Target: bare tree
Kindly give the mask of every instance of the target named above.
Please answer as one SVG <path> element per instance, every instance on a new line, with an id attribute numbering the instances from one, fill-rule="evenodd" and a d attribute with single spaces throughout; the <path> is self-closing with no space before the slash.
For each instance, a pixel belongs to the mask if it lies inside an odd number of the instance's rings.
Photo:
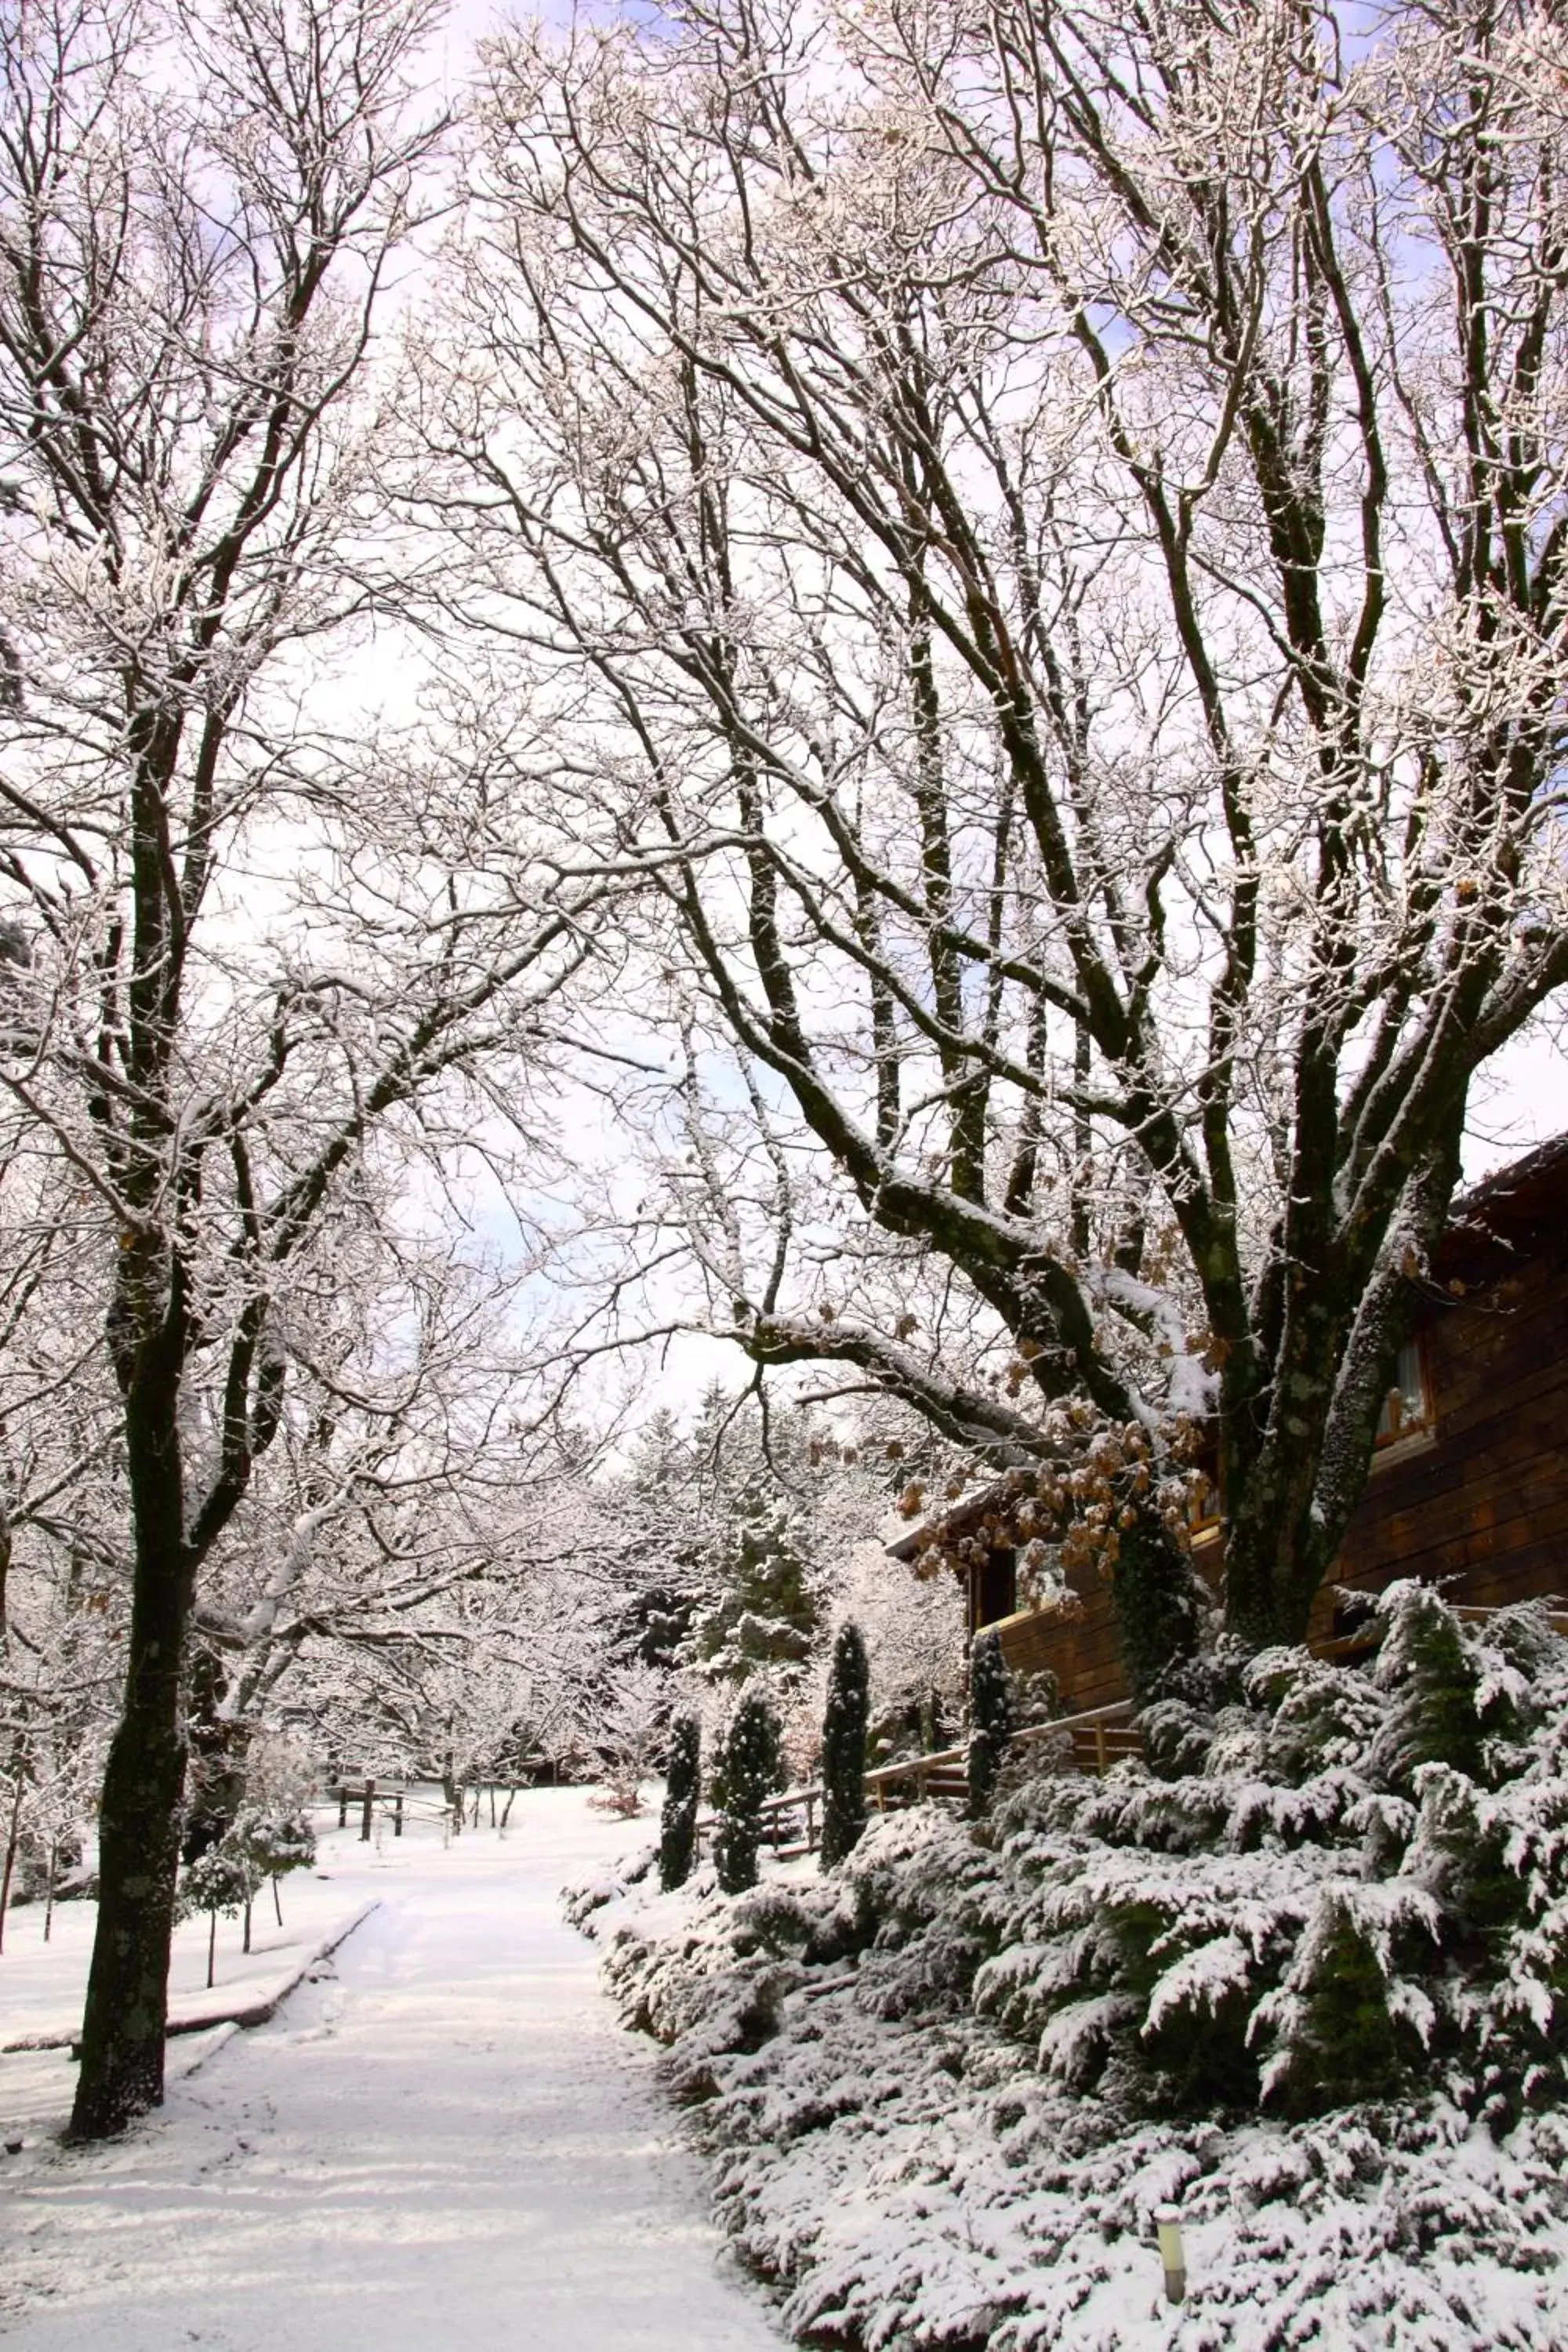
<path id="1" fill-rule="evenodd" d="M 1405 1319 L 1452 1195 L 1471 1079 L 1568 978 L 1561 775 L 1568 553 L 1562 27 L 1523 5 L 1398 9 L 1348 49 L 1336 12 L 1258 0 L 1143 11 L 992 0 L 980 10 L 698 0 L 671 29 L 512 36 L 491 47 L 457 352 L 431 427 L 447 521 L 474 551 L 474 603 L 572 709 L 566 757 L 618 810 L 626 841 L 668 854 L 658 955 L 689 1029 L 679 1165 L 721 1321 L 762 1363 L 826 1355 L 906 1397 L 996 1460 L 1036 1464 L 1047 1515 L 1091 1519 L 1140 1687 L 1194 1637 L 1173 1480 L 1200 1420 L 1217 1430 L 1229 1623 L 1249 1643 L 1298 1635 L 1362 1487 Z M 933 1297 L 982 1372 L 971 1381 L 932 1336 Z"/>
<path id="2" fill-rule="evenodd" d="M 344 1189 L 269 1313 L 290 1370 L 275 1435 L 205 1569 L 193 1619 L 193 1786 L 187 1804 L 185 1851 L 221 1834 L 247 1793 L 254 1736 L 309 1689 L 335 1753 L 353 1752 L 355 1734 L 330 1696 L 336 1672 L 359 1720 L 358 1685 L 380 1671 L 401 1682 L 400 1653 L 429 1647 L 431 1621 L 468 1588 L 480 1588 L 492 1612 L 528 1614 L 521 1588 L 594 1549 L 594 1515 L 587 1502 L 592 1451 L 581 1439 L 564 1454 L 548 1384 L 529 1376 L 524 1272 L 472 1262 L 448 1233 L 419 1231 L 417 1169 L 395 1162 Z M 457 1637 L 455 1672 L 476 1643 Z"/>
<path id="3" fill-rule="evenodd" d="M 477 1073 L 524 1097 L 548 1002 L 586 958 L 601 880 L 574 881 L 482 742 L 450 740 L 438 773 L 368 734 L 362 704 L 326 667 L 326 647 L 384 607 L 393 584 L 369 465 L 387 271 L 410 236 L 437 127 L 410 121 L 407 83 L 430 17 L 425 0 L 216 0 L 139 5 L 52 0 L 0 17 L 0 477 L 5 486 L 6 677 L 0 861 L 27 959 L 7 959 L 5 1086 L 34 1139 L 68 1173 L 78 1223 L 97 1249 L 128 1505 L 129 1616 L 123 1708 L 108 1759 L 100 1812 L 100 1899 L 73 2130 L 102 2136 L 161 2098 L 167 1965 L 185 1757 L 181 1675 L 198 1581 L 279 1431 L 289 1377 L 288 1301 L 296 1269 L 331 1241 L 331 1212 L 378 1136 L 401 1122 L 407 1150 L 482 1124 L 492 1109 Z"/>

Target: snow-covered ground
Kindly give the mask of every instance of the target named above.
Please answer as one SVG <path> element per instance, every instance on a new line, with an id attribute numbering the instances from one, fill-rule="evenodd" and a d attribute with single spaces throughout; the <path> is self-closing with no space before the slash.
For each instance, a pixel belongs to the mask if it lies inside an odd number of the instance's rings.
<path id="1" fill-rule="evenodd" d="M 183 1922 L 176 1930 L 169 1979 L 171 2021 L 182 2032 L 208 2019 L 220 2019 L 277 1994 L 321 1944 L 343 1931 L 376 1894 L 344 1892 L 341 1853 L 286 1879 L 279 1890 L 283 1922 L 278 1922 L 272 1891 L 264 1887 L 254 1907 L 250 1952 L 244 1951 L 242 1924 L 237 1916 L 218 1920 L 214 1987 L 206 1986 L 209 1926 L 205 1916 Z M 67 2044 L 79 2030 L 97 1914 L 94 1904 L 72 1901 L 56 1907 L 48 1942 L 44 1940 L 44 1906 L 35 1903 L 7 1914 L 0 1965 L 0 2124 L 30 2128 L 68 2107 L 73 2078 L 63 2061 L 56 2061 L 54 2074 L 13 2064 L 12 2056 L 20 2043 Z M 21 2088 L 25 2080 L 48 2085 L 43 2110 Z"/>
<path id="2" fill-rule="evenodd" d="M 649 2077 L 652 2051 L 622 2032 L 595 1983 L 595 1953 L 562 1922 L 557 1892 L 647 1837 L 647 1825 L 606 1822 L 571 1790 L 519 1797 L 506 1838 L 480 1829 L 446 1851 L 428 1831 L 362 1847 L 352 1832 L 323 1839 L 321 1880 L 283 1888 L 289 1932 L 376 1896 L 380 1906 L 268 2025 L 233 2038 L 191 2077 L 174 2083 L 162 2113 L 120 2145 L 68 2151 L 36 2137 L 42 2069 L 53 2068 L 57 2107 L 68 2094 L 68 2060 L 57 2053 L 0 2058 L 0 2119 L 16 2084 L 29 2145 L 0 2161 L 0 2336 L 24 2352 L 163 2352 L 194 2344 L 216 2352 L 776 2352 L 780 2339 L 762 2302 L 725 2268 L 702 2181 Z M 26 1957 L 25 1912 L 8 1924 L 0 2001 L 15 1958 L 40 2009 L 41 1956 Z M 60 1953 L 62 1982 L 87 1918 L 78 1906 Z"/>

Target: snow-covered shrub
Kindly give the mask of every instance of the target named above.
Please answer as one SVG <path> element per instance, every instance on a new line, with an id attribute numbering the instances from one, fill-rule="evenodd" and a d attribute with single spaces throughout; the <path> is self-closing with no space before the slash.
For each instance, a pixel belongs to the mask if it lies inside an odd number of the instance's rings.
<path id="1" fill-rule="evenodd" d="M 712 1843 L 720 1885 L 726 1894 L 738 1894 L 755 1885 L 761 1833 L 761 1810 L 768 1796 L 781 1785 L 781 1738 L 777 1713 L 764 1690 L 753 1687 L 742 1696 L 724 1735 L 715 1761 L 712 1793 L 721 1811 Z"/>
<path id="2" fill-rule="evenodd" d="M 602 1765 L 600 1786 L 589 1801 L 595 1809 L 625 1820 L 636 1819 L 641 1811 L 641 1786 L 656 1770 L 666 1737 L 668 1692 L 666 1677 L 637 1663 L 619 1667 L 607 1675 L 600 1693 L 594 1743 Z"/>
<path id="3" fill-rule="evenodd" d="M 659 1849 L 650 1845 L 586 1880 L 562 1888 L 561 1906 L 567 1923 L 590 1938 L 597 1933 L 595 1915 L 621 1900 L 654 1876 Z"/>
<path id="4" fill-rule="evenodd" d="M 269 1879 L 276 1890 L 279 1878 L 315 1861 L 315 1835 L 306 1814 L 285 1803 L 252 1803 L 240 1808 L 219 1842 L 207 1846 L 182 1870 L 177 1898 L 177 1916 L 209 1914 L 214 1932 L 209 1937 L 208 1984 L 212 1983 L 216 1920 L 220 1916 L 243 1916 L 245 1952 L 251 1949 L 251 1913 L 256 1895 Z"/>
<path id="5" fill-rule="evenodd" d="M 1171 1701 L 1156 1713 L 1157 1751 L 1170 1778 L 1126 1768 L 1100 1784 L 1044 1780 L 998 1808 L 1004 1858 L 994 1913 L 1000 1950 L 975 1980 L 976 2006 L 1037 2043 L 1042 2068 L 1081 2084 L 1109 2076 L 1119 2096 L 1146 2114 L 1257 2106 L 1305 2115 L 1397 2094 L 1434 2071 L 1460 2106 L 1500 2099 L 1500 2116 L 1568 2088 L 1554 2036 L 1568 1984 L 1568 1786 L 1560 1776 L 1568 1649 L 1538 1609 L 1507 1612 L 1482 1631 L 1461 1622 L 1431 1591 L 1404 1583 L 1379 1601 L 1383 1642 L 1372 1672 L 1284 1652 L 1265 1653 L 1247 1672 L 1241 1701 L 1205 1717 Z"/>
<path id="6" fill-rule="evenodd" d="M 823 1819 L 821 1851 L 823 1866 L 830 1867 L 843 1860 L 863 1835 L 867 1816 L 864 1781 L 869 1707 L 869 1672 L 866 1646 L 857 1624 L 849 1621 L 841 1627 L 836 1638 L 823 1722 L 822 1748 Z"/>
<path id="7" fill-rule="evenodd" d="M 1165 1700 L 1148 1727 L 1159 1764 L 1123 1764 L 1101 1783 L 1048 1770 L 1002 1795 L 984 1830 L 925 1807 L 880 1819 L 830 1877 L 790 1873 L 731 1900 L 704 1874 L 687 1895 L 600 1913 L 608 1981 L 629 2020 L 668 2042 L 670 2085 L 696 2108 L 715 2164 L 720 2209 L 747 2259 L 784 2290 L 784 2318 L 804 2342 L 874 2352 L 1103 2352 L 1133 2340 L 1182 2352 L 1564 2352 L 1568 2345 L 1568 2126 L 1563 2115 L 1568 1995 L 1568 1646 L 1534 1607 L 1472 1626 L 1420 1588 L 1399 1587 L 1379 1602 L 1383 1645 L 1371 1670 L 1278 1651 Z M 1163 2315 L 1152 2215 L 1175 2200 L 1188 2227 L 1189 2302 Z"/>
<path id="8" fill-rule="evenodd" d="M 700 1725 L 695 1714 L 684 1713 L 676 1717 L 671 1727 L 666 1762 L 666 1787 L 661 1813 L 659 1855 L 660 1885 L 667 1893 L 684 1884 L 690 1873 L 696 1851 L 696 1832 L 700 1793 Z"/>

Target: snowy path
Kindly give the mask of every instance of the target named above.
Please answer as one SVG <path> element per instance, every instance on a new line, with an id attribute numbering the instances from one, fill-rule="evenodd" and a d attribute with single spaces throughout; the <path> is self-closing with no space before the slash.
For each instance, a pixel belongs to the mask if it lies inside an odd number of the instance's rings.
<path id="1" fill-rule="evenodd" d="M 483 1831 L 450 1851 L 410 1839 L 378 1854 L 333 1837 L 323 1853 L 337 1893 L 379 1895 L 381 1906 L 336 1957 L 336 1978 L 302 1987 L 271 2025 L 237 2038 L 171 2095 L 161 2116 L 121 2146 L 93 2151 L 32 2150 L 0 2169 L 0 2337 L 21 2352 L 779 2352 L 780 2340 L 760 2300 L 723 2270 L 697 2165 L 672 2145 L 671 2121 L 652 2087 L 647 2047 L 624 2033 L 593 1982 L 596 1954 L 559 1920 L 557 1889 L 599 1866 L 628 1840 L 567 1790 L 520 1799 L 506 1842 Z"/>

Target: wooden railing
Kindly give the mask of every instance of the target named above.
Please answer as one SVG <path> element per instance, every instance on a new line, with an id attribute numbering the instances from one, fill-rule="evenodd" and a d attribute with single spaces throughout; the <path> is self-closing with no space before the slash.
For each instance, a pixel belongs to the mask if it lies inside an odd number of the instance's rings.
<path id="1" fill-rule="evenodd" d="M 1454 1615 L 1465 1622 L 1481 1622 L 1502 1612 L 1500 1607 L 1478 1604 L 1451 1604 Z M 1543 1596 L 1554 1604 L 1548 1609 L 1549 1621 L 1556 1633 L 1568 1639 L 1568 1601 L 1560 1595 Z"/>
<path id="2" fill-rule="evenodd" d="M 1117 1761 L 1142 1753 L 1132 1702 L 1127 1701 L 1027 1727 L 1013 1735 L 1008 1746 L 1017 1750 L 1049 1743 L 1059 1746 L 1058 1769 L 1102 1777 Z M 863 1784 L 869 1808 L 881 1812 L 927 1801 L 965 1804 L 968 1797 L 968 1746 L 964 1744 L 876 1766 L 865 1773 Z M 791 1788 L 768 1800 L 759 1811 L 766 1843 L 778 1859 L 793 1858 L 816 1850 L 820 1842 L 819 1812 L 824 1792 L 820 1782 Z M 715 1828 L 718 1817 L 710 1811 L 700 1816 L 697 1824 L 698 1852 Z"/>
<path id="3" fill-rule="evenodd" d="M 1330 1663 L 1347 1662 L 1371 1657 L 1382 1644 L 1383 1626 L 1370 1614 L 1347 1633 L 1312 1640 L 1306 1644 L 1314 1657 Z M 1449 1603 L 1452 1614 L 1463 1623 L 1479 1626 L 1503 1612 L 1499 1604 Z M 1555 1605 L 1548 1607 L 1548 1620 L 1558 1633 L 1568 1639 L 1568 1601 L 1557 1594 L 1540 1597 Z"/>

